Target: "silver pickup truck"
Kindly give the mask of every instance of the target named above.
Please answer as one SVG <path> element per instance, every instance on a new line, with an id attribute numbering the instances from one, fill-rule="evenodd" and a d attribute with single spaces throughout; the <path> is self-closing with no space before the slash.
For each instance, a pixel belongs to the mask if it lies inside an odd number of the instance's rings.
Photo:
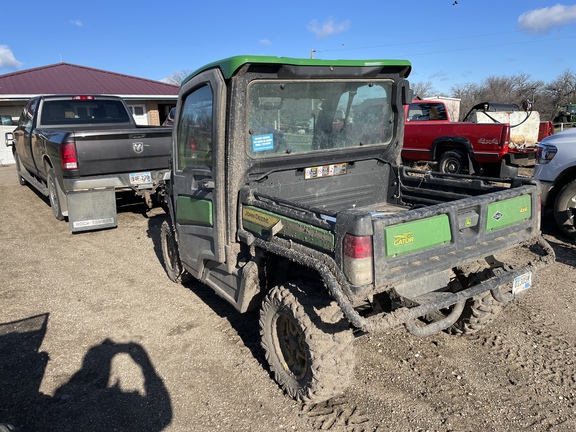
<path id="1" fill-rule="evenodd" d="M 538 152 L 538 162 L 535 168 L 534 176 L 541 184 L 541 192 L 542 205 L 544 209 L 552 209 L 556 223 L 563 234 L 572 239 L 576 239 L 576 129 L 570 129 L 548 137 L 540 142 Z"/>
<path id="2" fill-rule="evenodd" d="M 115 227 L 117 223 L 115 191 L 132 190 L 151 204 L 151 195 L 156 193 L 169 166 L 172 127 L 137 126 L 124 100 L 118 97 L 95 95 L 53 95 L 32 98 L 23 109 L 16 130 L 6 134 L 6 145 L 12 146 L 20 183 L 28 183 L 48 198 L 55 217 L 60 220 L 68 219 L 71 231 L 76 232 Z"/>

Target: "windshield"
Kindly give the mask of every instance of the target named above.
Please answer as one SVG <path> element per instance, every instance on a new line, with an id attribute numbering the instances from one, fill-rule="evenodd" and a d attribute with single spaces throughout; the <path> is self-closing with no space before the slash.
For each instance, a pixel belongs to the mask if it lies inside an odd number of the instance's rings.
<path id="1" fill-rule="evenodd" d="M 256 81 L 249 86 L 248 106 L 248 153 L 253 157 L 263 157 L 310 152 L 331 149 L 357 147 L 367 145 L 386 145 L 392 140 L 394 119 L 391 107 L 392 80 L 379 80 L 377 81 L 306 81 L 288 82 L 276 81 L 272 82 Z"/>

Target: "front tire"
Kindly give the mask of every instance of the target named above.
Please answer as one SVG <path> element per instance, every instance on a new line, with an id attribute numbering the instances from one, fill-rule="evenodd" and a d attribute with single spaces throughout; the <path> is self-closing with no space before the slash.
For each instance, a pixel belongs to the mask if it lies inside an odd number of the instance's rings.
<path id="1" fill-rule="evenodd" d="M 48 171 L 47 179 L 48 187 L 48 195 L 53 214 L 57 220 L 64 220 L 64 216 L 62 210 L 60 199 L 60 189 L 57 182 L 54 171 L 51 167 Z"/>
<path id="2" fill-rule="evenodd" d="M 305 403 L 325 401 L 343 392 L 348 386 L 353 376 L 355 357 L 352 343 L 354 339 L 352 332 L 339 307 L 327 298 L 312 294 L 310 290 L 303 290 L 297 283 L 288 283 L 272 289 L 263 301 L 260 316 L 260 327 L 261 341 L 267 361 L 277 383 L 291 398 Z"/>
<path id="3" fill-rule="evenodd" d="M 445 173 L 452 174 L 462 174 L 468 171 L 467 166 L 465 163 L 466 158 L 464 152 L 457 150 L 449 150 L 442 153 L 438 162 L 438 171 Z"/>
<path id="4" fill-rule="evenodd" d="M 572 239 L 576 239 L 576 228 L 575 224 L 576 212 L 576 180 L 573 180 L 562 188 L 555 200 L 554 205 L 554 217 L 557 224 L 563 234 Z"/>

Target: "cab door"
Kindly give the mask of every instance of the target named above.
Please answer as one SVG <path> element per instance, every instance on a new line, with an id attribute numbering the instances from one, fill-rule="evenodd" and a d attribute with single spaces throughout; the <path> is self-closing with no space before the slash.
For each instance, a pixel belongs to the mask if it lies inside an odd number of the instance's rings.
<path id="1" fill-rule="evenodd" d="M 185 268 L 195 277 L 202 280 L 205 266 L 210 262 L 223 263 L 225 259 L 225 202 L 224 198 L 225 176 L 223 172 L 224 147 L 225 101 L 226 96 L 224 79 L 218 69 L 205 71 L 183 85 L 178 104 L 173 140 L 172 197 L 173 201 L 175 228 L 178 232 L 180 257 Z"/>
<path id="2" fill-rule="evenodd" d="M 18 155 L 19 163 L 29 171 L 37 174 L 37 169 L 32 151 L 32 142 L 35 138 L 33 133 L 34 119 L 38 102 L 38 98 L 33 98 L 28 102 L 23 110 L 19 120 L 17 128 L 13 131 L 16 151 Z"/>

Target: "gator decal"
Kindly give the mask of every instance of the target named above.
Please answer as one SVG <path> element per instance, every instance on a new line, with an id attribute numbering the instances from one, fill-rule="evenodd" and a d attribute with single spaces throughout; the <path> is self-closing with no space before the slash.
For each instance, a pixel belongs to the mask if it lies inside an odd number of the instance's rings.
<path id="1" fill-rule="evenodd" d="M 276 233 L 283 237 L 294 239 L 306 244 L 330 251 L 334 251 L 334 236 L 331 232 L 299 221 L 254 207 L 250 206 L 244 206 L 242 212 L 242 221 L 244 229 L 263 237 L 269 236 L 272 229 L 278 222 L 281 222 L 281 229 Z"/>
<path id="2" fill-rule="evenodd" d="M 451 241 L 450 223 L 447 215 L 439 215 L 433 217 L 386 227 L 384 231 L 385 237 L 386 257 L 393 257 L 419 251 L 436 246 L 442 245 Z"/>
<path id="3" fill-rule="evenodd" d="M 211 200 L 193 198 L 189 196 L 178 196 L 176 206 L 176 222 L 183 225 L 198 225 L 212 227 L 213 225 L 213 204 Z"/>
<path id="4" fill-rule="evenodd" d="M 531 210 L 532 208 L 530 195 L 522 195 L 522 196 L 496 202 L 488 205 L 486 227 L 486 231 L 491 231 L 505 227 L 531 218 Z"/>

